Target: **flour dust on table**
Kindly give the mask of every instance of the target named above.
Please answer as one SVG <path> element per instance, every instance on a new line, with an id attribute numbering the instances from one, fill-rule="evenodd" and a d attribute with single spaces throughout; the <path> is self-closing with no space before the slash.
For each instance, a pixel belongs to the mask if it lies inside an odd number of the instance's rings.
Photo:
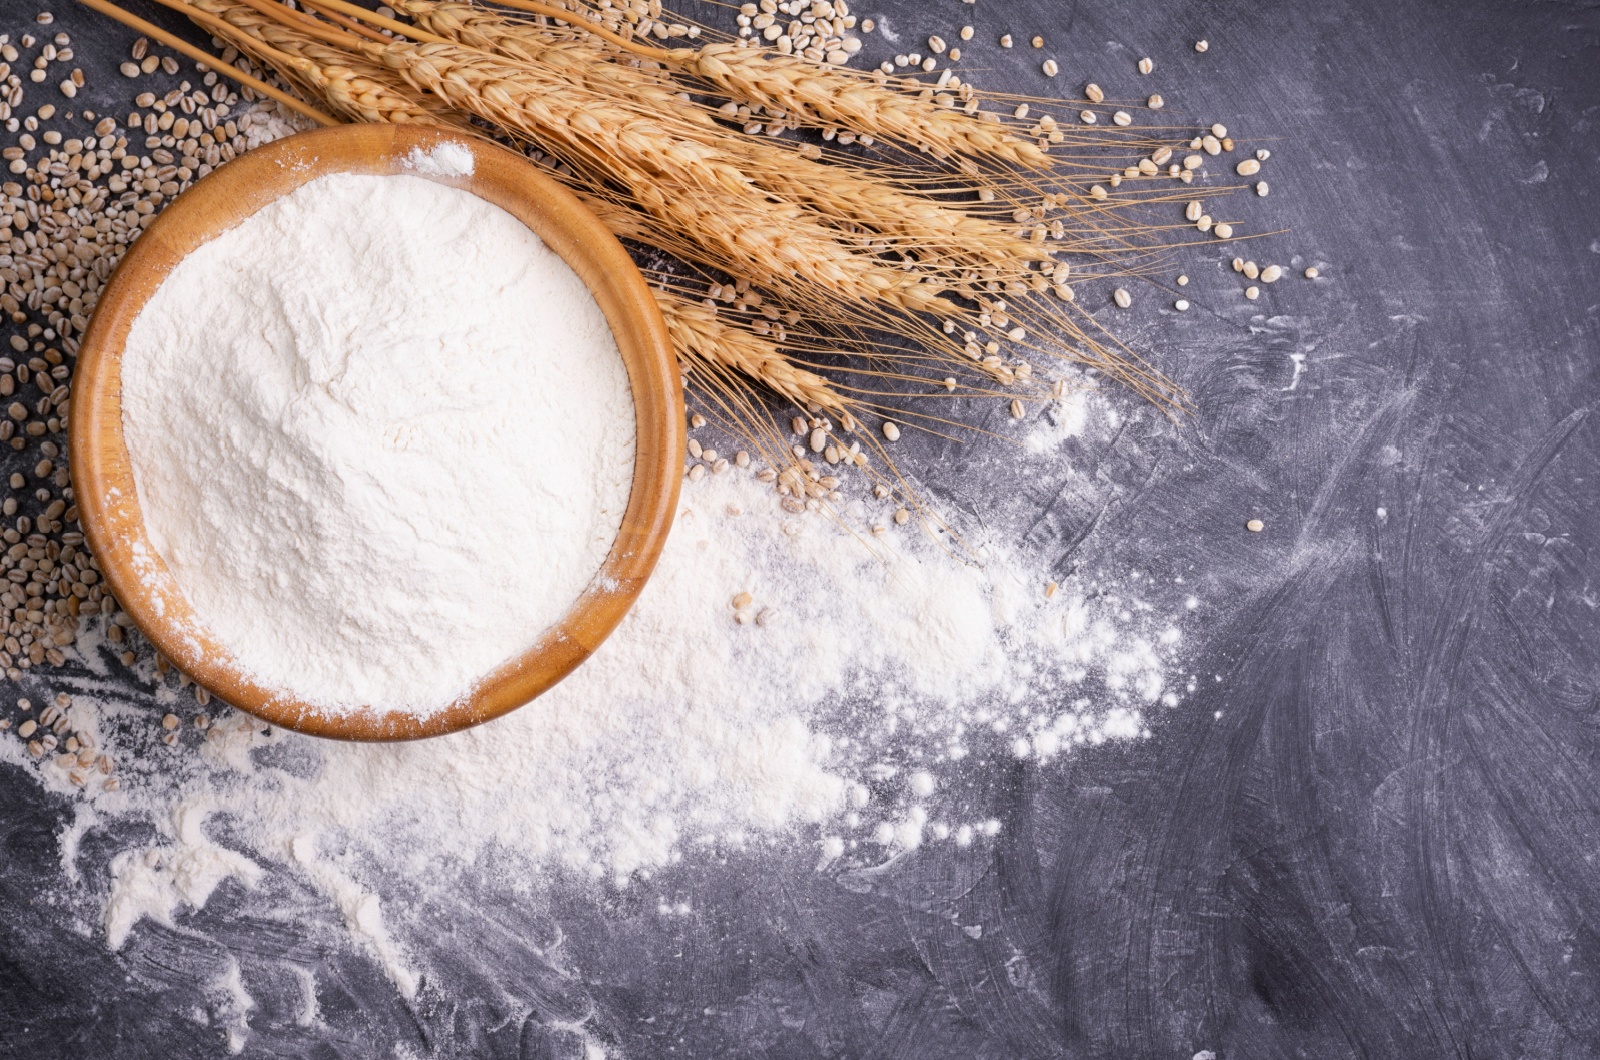
<path id="1" fill-rule="evenodd" d="M 840 523 L 813 513 L 790 515 L 748 470 L 733 469 L 687 484 L 678 521 L 654 577 L 618 631 L 571 677 L 528 707 L 475 729 L 428 741 L 380 746 L 305 739 L 236 713 L 183 729 L 170 752 L 145 736 L 150 707 L 129 705 L 110 680 L 75 691 L 71 724 L 109 747 L 142 740 L 150 746 L 123 753 L 122 789 L 84 797 L 64 856 L 105 817 L 147 816 L 160 838 L 112 859 L 101 925 L 107 944 L 119 948 L 144 917 L 172 925 L 230 877 L 247 885 L 280 870 L 306 879 L 340 909 L 353 936 L 408 994 L 426 977 L 426 955 L 412 953 L 377 880 L 448 889 L 459 876 L 519 864 L 569 886 L 646 886 L 655 871 L 719 851 L 812 848 L 819 871 L 874 865 L 921 846 L 983 843 L 999 828 L 964 791 L 969 782 L 1026 758 L 1043 763 L 1078 746 L 1148 736 L 1155 714 L 1178 703 L 1184 683 L 1178 652 L 1184 587 L 1080 574 L 1047 593 L 1043 559 L 1014 547 L 1005 528 L 968 542 L 968 560 L 913 522 L 876 537 L 846 530 L 860 505 L 846 503 Z M 1076 393 L 1040 421 L 1015 462 L 1017 473 L 1059 473 L 1064 444 L 1083 431 L 1110 436 L 1114 414 L 1094 394 Z M 180 690 L 159 682 L 155 700 L 187 713 Z M 39 770 L 46 783 L 70 791 L 65 772 L 48 762 Z"/>

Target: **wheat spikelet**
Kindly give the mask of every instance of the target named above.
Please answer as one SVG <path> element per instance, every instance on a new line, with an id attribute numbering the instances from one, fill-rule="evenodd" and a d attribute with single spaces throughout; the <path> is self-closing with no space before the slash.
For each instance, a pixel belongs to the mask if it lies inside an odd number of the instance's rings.
<path id="1" fill-rule="evenodd" d="M 633 55 L 648 58 L 709 83 L 725 96 L 781 111 L 800 124 L 837 127 L 899 143 L 941 158 L 973 158 L 1042 170 L 1053 164 L 1045 148 L 964 112 L 939 106 L 921 95 L 926 86 L 912 81 L 907 92 L 890 85 L 882 74 L 864 74 L 731 42 L 667 50 L 643 45 L 602 28 L 582 14 L 536 0 L 500 0 L 505 6 L 562 20 Z"/>
<path id="2" fill-rule="evenodd" d="M 1045 170 L 1054 163 L 1044 148 L 1009 132 L 1003 125 L 992 124 L 954 108 L 945 108 L 869 76 L 817 65 L 801 58 L 714 42 L 695 49 L 672 49 L 665 58 L 678 70 L 705 80 L 730 97 L 784 112 L 805 124 L 837 127 L 922 150 L 937 158 L 973 158 Z"/>
<path id="3" fill-rule="evenodd" d="M 354 121 L 427 124 L 466 130 L 470 127 L 456 114 L 433 99 L 395 90 L 388 70 L 349 53 L 296 32 L 250 5 L 224 0 L 187 0 L 188 15 L 245 53 L 275 67 L 310 94 L 327 99 L 344 116 Z"/>
<path id="4" fill-rule="evenodd" d="M 723 323 L 715 309 L 669 292 L 657 290 L 657 299 L 675 344 L 691 356 L 716 363 L 760 382 L 796 405 L 842 414 L 855 404 L 836 392 L 823 377 L 792 364 L 775 345 L 743 328 Z"/>

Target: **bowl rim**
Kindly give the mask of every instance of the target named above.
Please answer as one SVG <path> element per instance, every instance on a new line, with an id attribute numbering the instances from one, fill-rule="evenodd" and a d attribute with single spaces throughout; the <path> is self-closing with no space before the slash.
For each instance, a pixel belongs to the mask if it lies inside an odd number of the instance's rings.
<path id="1" fill-rule="evenodd" d="M 515 152 L 467 133 L 409 125 L 358 124 L 302 132 L 256 148 L 207 175 L 174 199 L 134 242 L 104 288 L 79 348 L 69 418 L 69 459 L 81 528 L 115 599 L 136 626 L 174 665 L 219 699 L 269 723 L 315 736 L 366 741 L 414 739 L 451 733 L 493 719 L 532 701 L 578 667 L 619 624 L 651 574 L 671 528 L 681 483 L 686 434 L 681 378 L 666 326 L 651 288 L 618 240 L 577 197 Z M 335 714 L 258 684 L 210 637 L 147 536 L 122 431 L 120 365 L 127 334 L 149 298 L 184 256 L 279 197 L 320 176 L 341 172 L 419 176 L 475 194 L 517 216 L 579 274 L 602 308 L 627 367 L 636 423 L 634 474 L 627 509 L 607 557 L 580 597 L 528 650 L 491 672 L 467 697 L 427 717 L 363 708 Z M 473 153 L 472 174 L 455 176 L 407 165 L 413 151 L 429 152 L 442 144 L 458 144 Z"/>

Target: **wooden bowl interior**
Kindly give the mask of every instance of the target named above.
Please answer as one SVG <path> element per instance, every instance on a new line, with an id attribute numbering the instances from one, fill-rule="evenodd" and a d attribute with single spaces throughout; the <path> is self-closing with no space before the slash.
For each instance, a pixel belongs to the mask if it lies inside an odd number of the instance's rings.
<path id="1" fill-rule="evenodd" d="M 497 717 L 535 698 L 576 668 L 617 626 L 654 568 L 676 508 L 685 442 L 682 395 L 675 357 L 654 296 L 621 245 L 575 197 L 514 152 L 459 134 L 399 125 L 349 125 L 303 133 L 254 150 L 206 177 L 172 203 L 131 248 L 104 291 L 80 349 L 70 420 L 70 457 L 81 526 L 112 592 L 140 630 L 177 666 L 218 698 L 269 722 L 314 735 L 359 740 L 409 739 L 451 732 Z M 518 217 L 577 272 L 593 294 L 611 326 L 629 375 L 637 427 L 634 479 L 628 507 L 608 557 L 584 594 L 526 653 L 487 676 L 469 698 L 426 718 L 368 708 L 347 713 L 325 712 L 255 683 L 207 632 L 146 535 L 122 428 L 120 364 L 126 337 L 147 300 L 185 255 L 306 182 L 334 172 L 422 176 L 472 192 Z M 457 143 L 473 152 L 474 172 L 461 178 L 419 173 L 404 162 L 413 149 L 429 152 L 442 143 Z"/>

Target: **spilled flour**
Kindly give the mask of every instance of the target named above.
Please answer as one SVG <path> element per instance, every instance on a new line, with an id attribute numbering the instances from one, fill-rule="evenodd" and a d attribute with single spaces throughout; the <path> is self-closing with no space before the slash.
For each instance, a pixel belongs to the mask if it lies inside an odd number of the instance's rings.
<path id="1" fill-rule="evenodd" d="M 654 577 L 623 624 L 587 664 L 533 705 L 474 730 L 423 742 L 365 746 L 307 739 L 231 713 L 201 732 L 187 724 L 178 751 L 151 745 L 124 771 L 122 791 L 94 793 L 81 812 L 79 835 L 103 815 L 145 815 L 161 839 L 115 857 L 104 914 L 106 941 L 119 948 L 144 917 L 171 925 L 230 877 L 249 887 L 275 866 L 307 881 L 338 910 L 353 937 L 408 996 L 426 975 L 425 957 L 409 951 L 391 906 L 360 880 L 387 878 L 440 886 L 509 861 L 554 877 L 626 885 L 699 852 L 779 842 L 810 845 L 820 867 L 874 864 L 921 845 L 981 843 L 999 827 L 961 797 L 962 780 L 1021 758 L 1045 763 L 1075 746 L 1148 736 L 1151 716 L 1174 704 L 1179 605 L 1143 602 L 1144 581 L 1118 585 L 1069 581 L 1048 598 L 1039 561 L 999 540 L 968 542 L 977 562 L 962 562 L 915 524 L 858 538 L 819 514 L 789 515 L 749 472 L 732 469 L 686 484 L 679 518 Z M 110 745 L 150 727 L 149 710 L 82 693 L 75 695 L 73 726 Z M 1080 394 L 1043 419 L 1024 448 L 1041 467 L 1058 462 L 1058 445 L 1091 425 L 1094 401 Z M 169 680 L 157 686 L 157 700 L 192 714 L 192 701 Z M 39 769 L 50 785 L 69 791 L 62 770 L 48 762 Z M 872 520 L 867 500 L 845 505 L 858 524 Z M 760 621 L 736 622 L 735 600 Z"/>

